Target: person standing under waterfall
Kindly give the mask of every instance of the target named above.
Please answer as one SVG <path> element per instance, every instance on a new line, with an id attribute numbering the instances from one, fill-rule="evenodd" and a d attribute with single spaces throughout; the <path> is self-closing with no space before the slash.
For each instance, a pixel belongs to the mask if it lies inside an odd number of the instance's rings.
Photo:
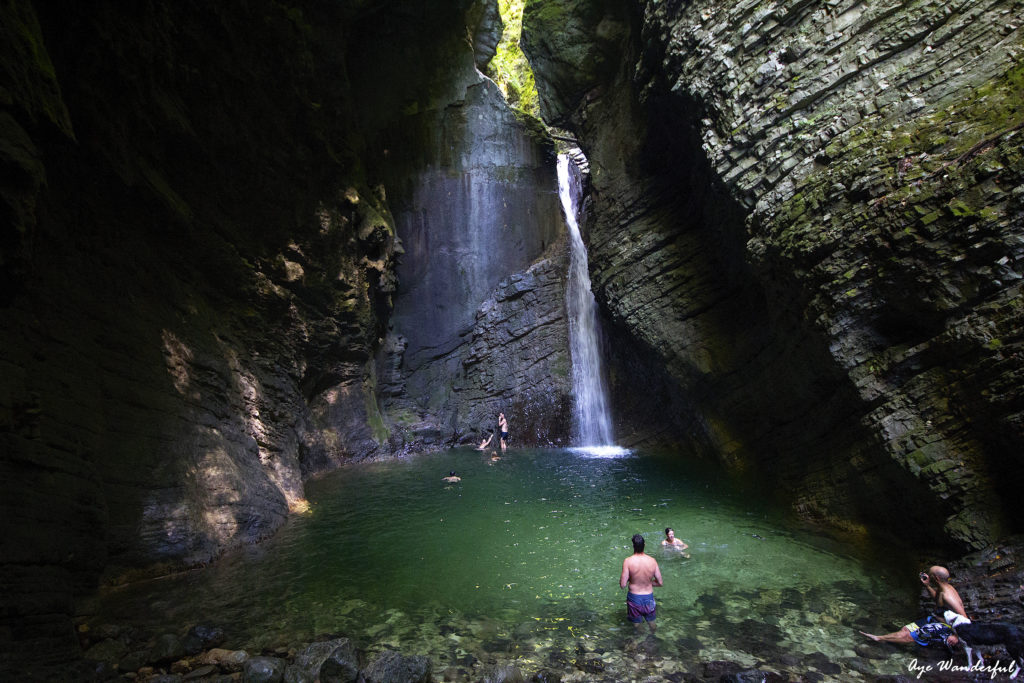
<path id="1" fill-rule="evenodd" d="M 498 418 L 498 422 L 500 434 L 500 446 L 503 453 L 506 449 L 506 443 L 509 437 L 508 423 L 503 412 L 500 412 Z"/>
<path id="2" fill-rule="evenodd" d="M 632 539 L 634 553 L 624 559 L 620 579 L 620 588 L 627 589 L 627 618 L 634 626 L 636 630 L 640 630 L 642 622 L 648 622 L 652 634 L 656 629 L 656 605 L 653 593 L 653 588 L 663 586 L 662 576 L 657 561 L 652 557 L 644 553 L 645 540 L 641 534 L 635 534 Z"/>

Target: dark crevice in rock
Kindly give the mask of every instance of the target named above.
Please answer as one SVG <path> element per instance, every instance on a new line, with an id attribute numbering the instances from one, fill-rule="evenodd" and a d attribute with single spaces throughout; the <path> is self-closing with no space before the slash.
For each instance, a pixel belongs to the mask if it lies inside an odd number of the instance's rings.
<path id="1" fill-rule="evenodd" d="M 901 517 L 899 534 L 926 545 L 953 539 L 976 546 L 1003 529 L 998 494 L 1019 440 L 1019 410 L 989 366 L 1020 374 L 1001 345 L 1018 338 L 1006 303 L 1015 291 L 1015 268 L 997 279 L 985 264 L 1017 261 L 1012 215 L 994 207 L 983 221 L 970 206 L 1003 196 L 982 176 L 962 172 L 964 195 L 951 185 L 948 167 L 928 158 L 944 141 L 941 110 L 956 100 L 966 113 L 976 97 L 1009 98 L 1019 82 L 1003 39 L 974 31 L 976 15 L 1005 8 L 930 5 L 914 18 L 894 8 L 835 7 L 755 8 L 751 3 L 721 8 L 712 3 L 647 5 L 640 30 L 617 42 L 625 67 L 615 76 L 565 68 L 575 55 L 608 47 L 593 29 L 561 34 L 550 29 L 557 14 L 561 25 L 592 27 L 617 15 L 607 8 L 540 2 L 526 16 L 525 43 L 549 117 L 569 129 L 587 152 L 593 176 L 593 216 L 588 230 L 595 290 L 618 334 L 658 357 L 693 417 L 665 419 L 666 424 L 701 425 L 703 438 L 730 468 L 755 472 L 782 485 L 777 490 L 804 517 L 889 533 L 889 518 Z M 970 129 L 987 118 L 1010 117 L 953 158 L 992 148 L 1004 188 L 1018 173 L 998 140 L 1020 122 L 1000 103 L 992 116 L 977 111 L 958 124 Z M 987 63 L 968 58 L 964 43 L 989 40 L 995 49 Z M 980 419 L 978 396 L 999 396 L 998 420 Z M 895 99 L 880 72 L 917 96 Z M 961 64 L 955 82 L 934 77 L 951 62 Z M 979 359 L 979 339 L 992 353 L 1008 360 Z M 892 206 L 894 193 L 915 213 Z M 555 93 L 588 92 L 568 101 Z M 982 334 L 977 324 L 995 325 L 991 334 Z M 903 135 L 893 151 L 886 140 Z M 905 507 L 928 509 L 903 516 Z M 876 241 L 878 228 L 893 235 Z M 886 178 L 891 167 L 899 190 Z M 937 222 L 955 216 L 948 229 Z"/>

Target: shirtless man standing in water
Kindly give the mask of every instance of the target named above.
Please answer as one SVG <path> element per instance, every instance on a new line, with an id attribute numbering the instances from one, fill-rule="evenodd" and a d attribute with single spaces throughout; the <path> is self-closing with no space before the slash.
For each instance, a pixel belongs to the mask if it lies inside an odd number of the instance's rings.
<path id="1" fill-rule="evenodd" d="M 498 421 L 500 434 L 500 445 L 502 452 L 505 452 L 507 447 L 507 441 L 509 437 L 508 424 L 507 420 L 503 412 L 501 412 L 498 417 Z"/>
<path id="2" fill-rule="evenodd" d="M 653 594 L 653 588 L 663 586 L 662 576 L 657 561 L 644 553 L 645 540 L 641 534 L 635 534 L 632 538 L 634 554 L 624 559 L 620 581 L 620 588 L 628 588 L 627 599 L 627 613 L 629 621 L 633 623 L 638 632 L 643 621 L 648 621 L 652 634 L 656 629 L 656 606 Z"/>

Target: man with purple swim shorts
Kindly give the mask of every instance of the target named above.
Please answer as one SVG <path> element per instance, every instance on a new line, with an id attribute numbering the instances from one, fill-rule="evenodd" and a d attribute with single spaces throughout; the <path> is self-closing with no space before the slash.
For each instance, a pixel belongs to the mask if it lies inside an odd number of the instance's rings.
<path id="1" fill-rule="evenodd" d="M 656 604 L 653 594 L 639 595 L 627 593 L 627 617 L 630 622 L 638 625 L 644 621 L 654 622 L 656 618 Z M 652 631 L 655 625 L 652 622 Z"/>
<path id="2" fill-rule="evenodd" d="M 632 538 L 634 554 L 624 559 L 620 581 L 620 588 L 628 588 L 627 599 L 627 616 L 638 631 L 645 620 L 649 624 L 651 632 L 655 632 L 656 606 L 653 594 L 653 587 L 662 587 L 663 581 L 657 561 L 644 553 L 645 541 L 641 534 L 635 534 Z"/>

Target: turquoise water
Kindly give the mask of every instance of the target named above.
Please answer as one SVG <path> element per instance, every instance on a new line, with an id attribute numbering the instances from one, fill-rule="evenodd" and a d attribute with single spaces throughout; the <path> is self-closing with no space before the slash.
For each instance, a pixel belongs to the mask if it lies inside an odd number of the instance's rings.
<path id="1" fill-rule="evenodd" d="M 624 615 L 624 591 L 617 586 L 623 558 L 631 553 L 630 536 L 641 532 L 661 567 L 665 586 L 656 590 L 659 630 L 644 646 L 643 660 L 680 670 L 699 661 L 726 659 L 747 664 L 819 653 L 845 667 L 840 681 L 857 677 L 847 669 L 854 645 L 865 642 L 856 629 L 876 627 L 879 615 L 913 615 L 917 602 L 912 571 L 897 565 L 902 553 L 888 548 L 876 553 L 887 561 L 858 557 L 843 545 L 795 527 L 766 503 L 756 488 L 736 489 L 722 475 L 658 455 L 594 458 L 563 450 L 514 450 L 496 462 L 476 450 L 463 449 L 405 460 L 353 466 L 308 484 L 311 513 L 295 517 L 271 540 L 229 555 L 210 568 L 111 591 L 102 601 L 98 618 L 167 631 L 197 623 L 223 624 L 231 647 L 255 650 L 304 643 L 326 633 L 348 635 L 371 649 L 389 647 L 432 656 L 442 667 L 519 660 L 527 669 L 573 661 L 581 651 L 603 655 L 613 667 L 619 654 L 635 666 L 636 638 Z M 685 554 L 659 546 L 668 525 L 691 547 Z M 441 480 L 452 469 L 463 479 L 452 485 Z"/>

